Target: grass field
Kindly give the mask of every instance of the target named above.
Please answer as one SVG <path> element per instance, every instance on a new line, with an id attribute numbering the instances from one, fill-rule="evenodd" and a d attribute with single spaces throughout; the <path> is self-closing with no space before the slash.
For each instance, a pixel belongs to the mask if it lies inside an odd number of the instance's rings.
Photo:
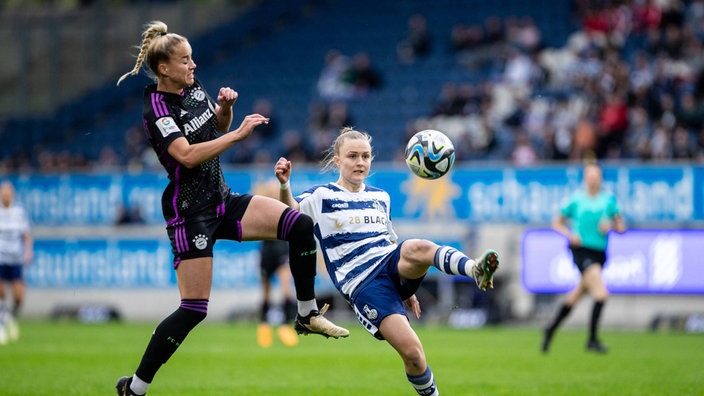
<path id="1" fill-rule="evenodd" d="M 539 354 L 540 333 L 536 328 L 499 327 L 476 330 L 459 330 L 440 327 L 417 327 L 442 395 L 704 395 L 704 336 L 670 333 L 625 332 L 604 331 L 603 340 L 612 348 L 609 354 L 600 356 L 584 352 L 585 332 L 568 329 L 557 334 L 550 355 Z M 376 341 L 357 325 L 350 323 L 351 337 L 343 340 L 329 340 L 313 336 L 303 337 L 296 348 L 286 348 L 279 343 L 266 350 L 256 346 L 254 324 L 211 323 L 206 321 L 192 332 L 188 339 L 158 374 L 148 396 L 171 395 L 262 395 L 409 396 L 415 394 L 406 381 L 400 360 L 386 343 Z M 155 324 L 85 324 L 69 322 L 22 321 L 22 337 L 19 342 L 0 347 L 0 394 L 6 396 L 52 395 L 114 395 L 114 383 L 118 377 L 133 373 Z"/>

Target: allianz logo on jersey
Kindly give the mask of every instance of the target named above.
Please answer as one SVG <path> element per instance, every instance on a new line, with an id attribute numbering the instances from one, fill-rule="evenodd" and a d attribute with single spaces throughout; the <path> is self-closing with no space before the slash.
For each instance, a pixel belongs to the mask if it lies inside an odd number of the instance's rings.
<path id="1" fill-rule="evenodd" d="M 204 113 L 199 116 L 194 118 L 190 121 L 184 125 L 184 134 L 188 135 L 196 130 L 206 123 L 210 118 L 215 115 L 209 107 Z"/>

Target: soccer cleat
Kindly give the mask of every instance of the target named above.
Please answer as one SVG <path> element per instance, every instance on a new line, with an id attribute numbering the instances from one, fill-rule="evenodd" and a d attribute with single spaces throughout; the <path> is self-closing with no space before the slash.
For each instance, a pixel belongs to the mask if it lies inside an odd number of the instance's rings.
<path id="1" fill-rule="evenodd" d="M 331 337 L 336 338 L 345 337 L 349 336 L 349 331 L 346 329 L 338 326 L 326 319 L 323 315 L 329 309 L 329 304 L 325 304 L 320 311 L 315 310 L 304 316 L 297 314 L 294 325 L 294 328 L 298 334 L 306 335 L 311 334 L 318 334 L 327 338 Z"/>
<path id="2" fill-rule="evenodd" d="M 293 347 L 297 345 L 299 340 L 298 341 L 298 336 L 294 330 L 288 325 L 281 325 L 277 331 L 279 338 L 285 346 L 289 347 Z"/>
<path id="3" fill-rule="evenodd" d="M 475 259 L 475 263 L 472 267 L 472 276 L 480 290 L 484 291 L 488 288 L 493 288 L 493 277 L 499 266 L 499 260 L 498 253 L 492 250 L 487 250 L 480 258 Z"/>
<path id="4" fill-rule="evenodd" d="M 271 346 L 273 341 L 272 328 L 269 324 L 265 323 L 260 323 L 257 329 L 257 341 L 259 345 L 264 348 L 267 348 Z"/>
<path id="5" fill-rule="evenodd" d="M 138 396 L 130 389 L 130 385 L 132 381 L 132 376 L 124 376 L 119 379 L 116 385 L 117 392 L 118 396 Z"/>
<path id="6" fill-rule="evenodd" d="M 605 354 L 608 352 L 608 348 L 602 344 L 597 340 L 590 340 L 587 344 L 585 349 L 589 352 L 594 352 L 598 354 Z"/>
<path id="7" fill-rule="evenodd" d="M 14 342 L 18 341 L 20 336 L 20 332 L 19 327 L 17 321 L 12 318 L 10 318 L 7 323 L 7 335 L 9 339 L 9 341 Z"/>

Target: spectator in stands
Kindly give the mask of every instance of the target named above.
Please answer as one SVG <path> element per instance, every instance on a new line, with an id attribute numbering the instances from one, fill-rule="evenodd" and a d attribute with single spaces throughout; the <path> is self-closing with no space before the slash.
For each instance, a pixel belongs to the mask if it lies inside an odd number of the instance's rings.
<path id="1" fill-rule="evenodd" d="M 526 133 L 520 133 L 516 136 L 516 140 L 511 156 L 513 165 L 520 166 L 525 166 L 534 165 L 538 160 L 538 155 L 535 146 Z"/>
<path id="2" fill-rule="evenodd" d="M 351 65 L 342 76 L 342 81 L 352 88 L 353 96 L 361 97 L 365 96 L 372 91 L 380 89 L 383 85 L 383 77 L 381 72 L 374 66 L 368 53 L 364 52 L 359 52 L 354 55 Z"/>
<path id="3" fill-rule="evenodd" d="M 607 94 L 606 101 L 599 111 L 599 123 L 597 147 L 597 157 L 599 158 L 614 157 L 612 156 L 621 157 L 620 153 L 628 126 L 628 109 L 624 95 L 617 93 Z"/>
<path id="4" fill-rule="evenodd" d="M 0 185 L 0 345 L 4 345 L 9 341 L 17 341 L 19 337 L 19 327 L 16 320 L 18 316 L 26 294 L 26 287 L 23 276 L 23 267 L 32 263 L 33 257 L 33 240 L 30 221 L 26 210 L 15 202 L 15 189 L 12 183 L 4 180 Z M 10 309 L 6 304 L 6 285 L 10 291 L 12 298 L 12 306 Z"/>
<path id="5" fill-rule="evenodd" d="M 265 141 L 269 141 L 278 136 L 278 120 L 275 114 L 274 115 L 273 105 L 269 99 L 265 98 L 259 98 L 254 101 L 252 112 L 264 116 L 269 120 L 268 123 L 260 125 L 255 128 L 256 135 L 261 137 Z"/>
<path id="6" fill-rule="evenodd" d="M 583 189 L 575 192 L 566 199 L 553 222 L 553 228 L 568 239 L 574 262 L 581 274 L 579 282 L 567 295 L 557 314 L 544 331 L 541 349 L 543 353 L 547 353 L 554 335 L 561 322 L 567 317 L 573 308 L 587 292 L 594 298 L 595 302 L 592 310 L 589 329 L 589 337 L 586 346 L 587 351 L 598 353 L 606 353 L 607 349 L 598 338 L 598 327 L 603 307 L 609 295 L 602 278 L 602 269 L 607 259 L 606 250 L 608 233 L 613 230 L 622 234 L 625 230 L 625 224 L 614 196 L 602 189 L 603 176 L 601 167 L 594 162 L 584 166 L 583 181 Z"/>
<path id="7" fill-rule="evenodd" d="M 317 85 L 318 93 L 322 98 L 331 100 L 344 99 L 351 97 L 354 89 L 342 78 L 351 66 L 348 57 L 340 51 L 336 49 L 330 49 L 325 56 L 325 63 L 318 78 Z"/>
<path id="8" fill-rule="evenodd" d="M 310 218 L 272 198 L 232 192 L 223 178 L 219 155 L 247 138 L 257 126 L 269 121 L 260 114 L 248 114 L 237 129 L 229 131 L 233 116 L 232 108 L 239 94 L 226 86 L 220 89 L 216 101 L 212 100 L 194 74 L 196 67 L 188 40 L 179 34 L 167 32 L 167 25 L 158 20 L 147 24 L 134 68 L 119 79 L 118 84 L 128 76 L 137 74 L 144 64 L 156 82 L 147 86 L 144 92 L 144 123 L 149 140 L 169 176 L 170 181 L 163 195 L 162 208 L 174 257 L 174 264 L 181 301 L 180 306 L 157 326 L 134 375 L 120 378 L 116 386 L 118 396 L 144 395 L 161 366 L 168 361 L 189 334 L 207 315 L 213 272 L 213 245 L 219 239 L 242 241 L 277 239 L 288 241 L 290 266 L 294 281 L 298 303 L 295 329 L 302 334 L 320 334 L 326 337 L 347 337 L 349 332 L 324 318 L 325 307 L 319 312 L 315 297 L 316 245 L 313 234 L 313 224 Z"/>
<path id="9" fill-rule="evenodd" d="M 311 161 L 314 157 L 310 154 L 310 150 L 308 149 L 306 140 L 300 132 L 296 130 L 288 130 L 283 134 L 282 141 L 282 154 L 288 158 L 296 158 L 297 162 L 303 163 Z M 267 163 L 271 165 L 271 162 Z"/>
<path id="10" fill-rule="evenodd" d="M 457 84 L 450 82 L 444 84 L 437 99 L 434 104 L 431 112 L 431 116 L 451 116 L 462 115 L 466 104 L 466 102 L 460 94 L 459 88 Z"/>
<path id="11" fill-rule="evenodd" d="M 416 59 L 425 57 L 431 53 L 432 49 L 432 38 L 427 26 L 427 21 L 424 15 L 420 14 L 413 14 L 408 21 L 408 29 L 405 37 L 397 44 L 397 55 L 399 60 L 403 63 L 413 63 Z"/>

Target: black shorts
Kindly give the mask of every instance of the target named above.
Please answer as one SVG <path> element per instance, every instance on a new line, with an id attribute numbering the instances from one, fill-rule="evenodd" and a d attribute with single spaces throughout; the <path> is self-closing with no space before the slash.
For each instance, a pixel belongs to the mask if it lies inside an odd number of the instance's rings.
<path id="1" fill-rule="evenodd" d="M 262 279 L 270 279 L 278 269 L 283 265 L 288 264 L 289 258 L 288 254 L 289 250 L 288 242 L 280 240 L 263 240 L 261 245 L 260 268 Z"/>
<path id="2" fill-rule="evenodd" d="M 580 272 L 582 273 L 591 265 L 596 263 L 597 264 L 603 266 L 606 260 L 606 256 L 605 251 L 596 250 L 584 247 L 570 247 L 573 256 L 573 260 Z"/>
<path id="3" fill-rule="evenodd" d="M 174 268 L 177 268 L 181 260 L 213 256 L 213 247 L 216 240 L 223 239 L 242 241 L 242 233 L 241 220 L 253 196 L 248 194 L 240 195 L 232 192 L 226 199 L 223 205 L 224 211 L 215 216 L 200 216 L 196 214 L 188 217 L 178 223 L 167 226 L 167 231 L 171 244 L 174 257 Z"/>

